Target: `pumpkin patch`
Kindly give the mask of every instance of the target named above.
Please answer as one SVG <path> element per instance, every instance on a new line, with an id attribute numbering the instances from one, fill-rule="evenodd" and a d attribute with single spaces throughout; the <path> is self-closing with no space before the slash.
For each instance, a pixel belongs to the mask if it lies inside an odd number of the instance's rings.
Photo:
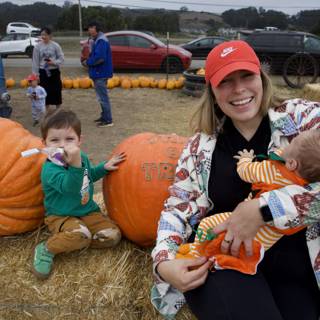
<path id="1" fill-rule="evenodd" d="M 21 157 L 21 152 L 33 148 L 41 148 L 42 144 L 41 139 L 33 135 L 19 124 L 8 119 L 0 118 L 0 135 L 2 143 L 0 150 L 0 235 L 11 235 L 28 231 L 33 230 L 42 223 L 44 215 L 43 200 L 43 196 L 40 179 L 41 166 L 46 157 L 42 155 L 24 158 Z"/>
<path id="2" fill-rule="evenodd" d="M 125 237 L 139 245 L 144 246 L 149 246 L 153 244 L 156 238 L 156 233 L 158 222 L 163 206 L 165 200 L 168 196 L 168 188 L 173 182 L 175 175 L 175 171 L 178 159 L 188 138 L 178 136 L 174 134 L 168 135 L 164 135 L 152 133 L 141 133 L 128 138 L 121 143 L 113 150 L 113 154 L 123 152 L 127 153 L 127 160 L 120 165 L 118 170 L 107 176 L 103 179 L 103 193 L 106 206 L 110 217 L 117 223 Z"/>

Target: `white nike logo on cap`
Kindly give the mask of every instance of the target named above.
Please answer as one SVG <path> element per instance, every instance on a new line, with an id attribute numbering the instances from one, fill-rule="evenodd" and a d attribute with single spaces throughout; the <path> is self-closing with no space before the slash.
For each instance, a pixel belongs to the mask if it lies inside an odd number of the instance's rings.
<path id="1" fill-rule="evenodd" d="M 236 50 L 237 50 L 237 48 L 229 47 L 228 47 L 224 49 L 220 55 L 222 58 L 226 57 L 228 55 Z"/>

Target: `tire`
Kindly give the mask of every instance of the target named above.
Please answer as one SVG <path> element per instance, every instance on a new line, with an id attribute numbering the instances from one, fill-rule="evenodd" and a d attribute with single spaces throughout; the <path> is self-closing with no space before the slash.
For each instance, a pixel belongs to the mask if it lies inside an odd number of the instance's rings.
<path id="1" fill-rule="evenodd" d="M 315 59 L 315 58 L 308 54 L 302 53 L 298 53 L 291 56 L 285 61 L 282 74 L 285 81 L 289 87 L 294 88 L 302 88 L 305 84 L 310 83 L 314 83 L 316 80 L 319 73 L 319 65 Z"/>
<path id="2" fill-rule="evenodd" d="M 199 91 L 203 91 L 205 87 L 205 84 L 204 84 L 197 82 L 193 82 L 189 80 L 185 80 L 184 87 L 190 90 Z"/>
<path id="3" fill-rule="evenodd" d="M 261 67 L 263 70 L 264 71 L 268 74 L 270 74 L 272 70 L 272 62 L 273 62 L 271 57 L 267 55 L 261 55 L 260 57 L 259 55 L 260 64 L 261 62 Z"/>
<path id="4" fill-rule="evenodd" d="M 182 90 L 182 92 L 189 96 L 198 97 L 198 98 L 202 96 L 203 92 L 201 89 L 201 91 L 197 90 L 192 90 L 185 87 L 183 87 Z"/>
<path id="5" fill-rule="evenodd" d="M 26 54 L 29 58 L 32 58 L 33 51 L 34 47 L 32 46 L 28 46 L 30 47 L 27 47 L 25 52 Z"/>
<path id="6" fill-rule="evenodd" d="M 162 70 L 165 72 L 167 72 L 167 60 L 168 62 L 168 72 L 169 74 L 180 73 L 183 71 L 183 68 L 181 60 L 177 57 L 167 57 L 162 64 Z"/>

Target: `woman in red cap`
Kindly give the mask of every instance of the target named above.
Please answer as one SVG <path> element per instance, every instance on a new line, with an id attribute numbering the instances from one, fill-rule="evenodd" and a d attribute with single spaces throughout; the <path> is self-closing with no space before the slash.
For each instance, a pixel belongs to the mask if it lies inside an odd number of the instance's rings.
<path id="1" fill-rule="evenodd" d="M 155 284 L 151 293 L 152 304 L 166 317 L 172 319 L 185 301 L 198 319 L 230 320 L 318 320 L 320 315 L 320 183 L 315 183 L 304 186 L 290 185 L 281 189 L 263 193 L 259 198 L 243 202 L 251 190 L 251 185 L 241 180 L 236 171 L 237 159 L 233 158 L 241 149 L 254 150 L 255 154 L 268 154 L 277 148 L 284 147 L 302 131 L 320 129 L 320 104 L 297 99 L 277 103 L 273 96 L 271 81 L 261 68 L 260 62 L 252 48 L 245 41 L 229 41 L 216 46 L 208 55 L 205 68 L 206 90 L 191 123 L 195 134 L 184 149 L 178 163 L 176 180 L 170 188 L 170 196 L 165 203 L 159 222 L 157 244 L 153 251 Z M 193 241 L 195 231 L 202 218 L 221 212 L 233 211 L 230 218 L 213 229 L 215 233 L 226 232 L 220 248 L 223 253 L 238 256 L 240 247 L 244 248 L 248 256 L 252 255 L 252 241 L 259 228 L 265 224 L 275 225 L 279 230 L 303 226 L 307 227 L 293 235 L 282 237 L 265 255 L 255 275 L 246 275 L 234 270 L 209 271 L 210 263 L 203 257 L 196 259 L 175 259 L 177 249 L 180 244 Z"/>

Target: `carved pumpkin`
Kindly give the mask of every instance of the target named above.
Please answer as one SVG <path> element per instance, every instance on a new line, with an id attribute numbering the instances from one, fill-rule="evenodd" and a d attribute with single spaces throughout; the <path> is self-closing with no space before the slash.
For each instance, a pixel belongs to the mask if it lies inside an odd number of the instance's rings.
<path id="1" fill-rule="evenodd" d="M 42 148 L 42 143 L 40 138 L 34 136 L 19 124 L 8 119 L 0 118 L 0 135 L 2 143 L 0 150 L 0 235 L 11 235 L 28 231 L 33 230 L 42 223 L 44 214 L 43 201 L 43 195 L 40 180 L 41 167 L 45 159 L 45 155 L 36 155 L 25 158 L 21 157 L 21 152 L 33 148 Z"/>
<path id="2" fill-rule="evenodd" d="M 165 200 L 168 196 L 168 188 L 173 182 L 178 159 L 187 140 L 185 137 L 181 137 L 174 134 L 168 135 L 161 135 L 153 133 L 141 133 L 128 138 L 118 145 L 112 153 L 126 152 L 128 159 L 119 165 L 119 170 L 113 172 L 105 177 L 103 181 L 103 192 L 107 210 L 111 218 L 117 223 L 125 237 L 139 245 L 144 246 L 151 246 L 155 241 L 158 222 L 163 206 Z"/>

